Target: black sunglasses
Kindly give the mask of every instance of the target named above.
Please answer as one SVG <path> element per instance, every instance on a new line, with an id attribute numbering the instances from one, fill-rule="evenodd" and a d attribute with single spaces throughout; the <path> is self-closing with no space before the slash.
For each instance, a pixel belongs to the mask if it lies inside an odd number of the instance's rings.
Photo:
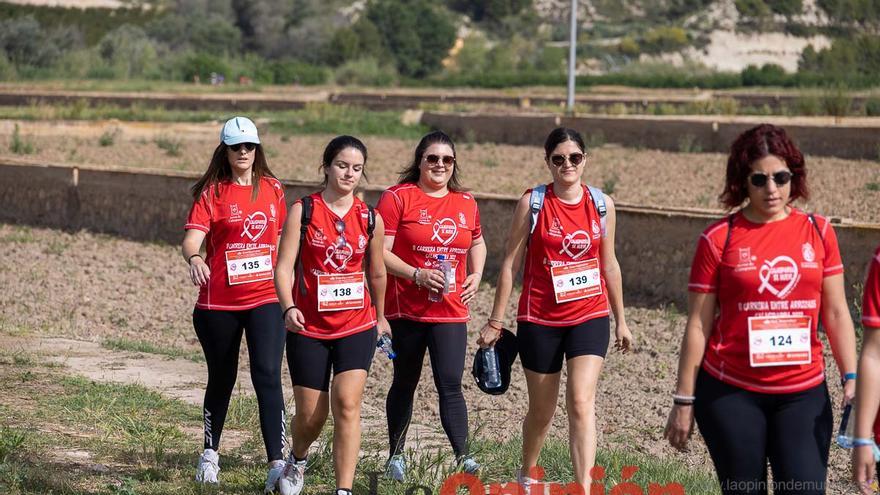
<path id="1" fill-rule="evenodd" d="M 565 164 L 566 160 L 575 166 L 579 165 L 585 160 L 586 156 L 584 153 L 572 153 L 567 156 L 560 154 L 551 155 L 550 160 L 553 165 L 557 167 L 561 167 Z"/>
<path id="2" fill-rule="evenodd" d="M 447 166 L 453 165 L 456 161 L 454 156 L 447 155 L 441 156 L 433 154 L 425 155 L 426 162 L 430 164 L 436 164 L 442 160 L 442 163 Z"/>
<path id="3" fill-rule="evenodd" d="M 243 145 L 248 152 L 256 150 L 257 144 L 247 142 L 249 143 L 240 143 L 232 145 L 226 145 L 234 152 L 239 152 Z"/>
<path id="4" fill-rule="evenodd" d="M 755 172 L 749 175 L 749 182 L 755 187 L 760 188 L 766 186 L 771 177 L 777 186 L 781 186 L 789 183 L 792 179 L 794 174 L 786 169 L 769 175 L 764 173 Z"/>

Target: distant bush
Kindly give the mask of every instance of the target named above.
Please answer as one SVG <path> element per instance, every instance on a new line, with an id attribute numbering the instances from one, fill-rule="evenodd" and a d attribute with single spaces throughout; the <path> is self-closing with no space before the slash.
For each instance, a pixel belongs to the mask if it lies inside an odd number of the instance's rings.
<path id="1" fill-rule="evenodd" d="M 449 17 L 427 0 L 378 0 L 368 4 L 365 15 L 376 27 L 382 37 L 383 43 L 393 56 L 398 72 L 409 77 L 423 77 L 440 70 L 441 60 L 445 57 L 455 41 L 456 29 Z M 430 29 L 423 28 L 430 25 Z"/>
<path id="2" fill-rule="evenodd" d="M 393 66 L 381 65 L 376 59 L 370 58 L 363 58 L 361 59 L 348 61 L 336 69 L 333 76 L 335 84 L 346 85 L 377 86 L 381 87 L 395 85 L 398 81 L 398 75 Z"/>
<path id="3" fill-rule="evenodd" d="M 224 60 L 215 56 L 203 53 L 193 53 L 185 56 L 179 61 L 180 67 L 180 71 L 184 81 L 191 82 L 196 75 L 203 82 L 209 82 L 212 73 L 222 74 L 227 77 L 231 77 L 230 65 Z"/>
<path id="4" fill-rule="evenodd" d="M 741 72 L 742 85 L 746 86 L 787 86 L 792 85 L 795 81 L 781 66 L 774 64 L 766 64 L 760 67 L 750 65 Z"/>
<path id="5" fill-rule="evenodd" d="M 317 66 L 305 62 L 294 60 L 266 61 L 263 74 L 271 77 L 259 77 L 260 82 L 283 85 L 287 84 L 318 85 L 327 83 L 330 78 L 330 70 L 325 67 Z"/>
<path id="6" fill-rule="evenodd" d="M 648 53 L 658 53 L 676 51 L 688 45 L 689 43 L 689 37 L 686 31 L 680 27 L 668 26 L 664 26 L 648 30 L 643 37 L 640 44 L 643 50 Z"/>
<path id="7" fill-rule="evenodd" d="M 105 64 L 112 68 L 114 74 L 120 79 L 143 78 L 157 70 L 158 55 L 155 47 L 142 28 L 129 25 L 123 25 L 115 30 L 110 32 L 102 39 L 97 48 L 100 55 Z"/>

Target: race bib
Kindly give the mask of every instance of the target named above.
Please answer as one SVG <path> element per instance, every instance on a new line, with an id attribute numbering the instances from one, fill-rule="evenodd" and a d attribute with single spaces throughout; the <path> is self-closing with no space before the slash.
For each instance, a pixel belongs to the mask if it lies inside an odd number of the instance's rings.
<path id="1" fill-rule="evenodd" d="M 600 271 L 598 258 L 594 258 L 570 265 L 550 267 L 556 302 L 561 303 L 592 297 L 602 294 Z"/>
<path id="2" fill-rule="evenodd" d="M 271 250 L 269 246 L 265 247 L 229 251 L 225 251 L 228 280 L 230 285 L 243 284 L 273 279 L 273 274 Z"/>
<path id="3" fill-rule="evenodd" d="M 330 274 L 318 275 L 318 311 L 336 311 L 354 309 L 360 309 L 364 307 L 365 284 L 364 272 L 343 274 Z"/>
<path id="4" fill-rule="evenodd" d="M 811 316 L 775 316 L 773 317 L 749 317 L 748 321 L 749 331 L 749 347 L 750 363 L 752 367 L 778 366 L 807 364 L 811 363 Z"/>

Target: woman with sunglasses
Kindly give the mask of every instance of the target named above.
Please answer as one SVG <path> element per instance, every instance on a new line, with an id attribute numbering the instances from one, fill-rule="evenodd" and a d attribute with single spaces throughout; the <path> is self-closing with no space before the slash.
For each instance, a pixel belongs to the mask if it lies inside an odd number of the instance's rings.
<path id="1" fill-rule="evenodd" d="M 354 194 L 364 174 L 368 151 L 361 141 L 351 136 L 339 136 L 330 141 L 324 150 L 321 168 L 324 175 L 322 190 L 293 203 L 281 240 L 275 286 L 282 306 L 284 323 L 289 332 L 287 339 L 287 359 L 293 385 L 296 413 L 292 423 L 292 443 L 288 461 L 279 485 L 282 495 L 296 495 L 302 491 L 309 448 L 320 434 L 330 409 L 334 418 L 333 448 L 336 488 L 335 495 L 351 495 L 361 438 L 360 412 L 365 384 L 376 347 L 377 335 L 391 334 L 384 314 L 386 276 L 382 248 L 384 236 L 382 218 Z M 303 216 L 304 208 L 311 213 Z"/>
<path id="2" fill-rule="evenodd" d="M 393 361 L 393 379 L 386 402 L 390 447 L 387 476 L 402 482 L 406 476 L 406 463 L 403 453 L 414 400 L 426 349 L 429 353 L 435 384 L 438 391 L 441 423 L 454 451 L 459 468 L 470 473 L 478 472 L 479 465 L 468 453 L 468 421 L 467 408 L 461 388 L 467 343 L 468 304 L 472 301 L 479 285 L 486 255 L 477 205 L 473 196 L 463 190 L 459 180 L 454 144 L 447 134 L 436 130 L 423 137 L 416 148 L 413 162 L 400 174 L 399 183 L 382 193 L 377 207 L 385 221 L 384 259 L 390 275 L 386 302 L 387 314 L 393 333 L 393 346 L 398 356 Z M 451 267 L 446 277 L 440 267 Z"/>
<path id="3" fill-rule="evenodd" d="M 615 347 L 623 352 L 629 351 L 633 339 L 624 316 L 621 272 L 614 249 L 616 215 L 613 200 L 599 191 L 589 189 L 582 181 L 586 158 L 584 140 L 576 130 L 557 127 L 545 140 L 545 163 L 553 178 L 540 205 L 536 205 L 537 214 L 532 233 L 532 190 L 526 191 L 517 204 L 496 288 L 494 305 L 488 322 L 482 329 L 477 343 L 483 347 L 491 346 L 499 339 L 516 272 L 523 268 L 523 288 L 519 301 L 517 317 L 517 338 L 520 357 L 525 372 L 529 398 L 528 410 L 523 422 L 522 464 L 518 480 L 526 489 L 536 481 L 528 475 L 535 466 L 555 412 L 564 356 L 567 361 L 566 403 L 569 423 L 569 444 L 575 480 L 588 494 L 591 481 L 589 471 L 594 465 L 597 445 L 595 411 L 595 399 L 598 380 L 610 340 L 609 307 L 615 317 Z M 607 211 L 603 218 L 597 205 L 603 201 Z M 594 191 L 603 198 L 593 198 Z"/>
<path id="4" fill-rule="evenodd" d="M 880 247 L 878 247 L 871 261 L 864 287 L 862 303 L 862 321 L 864 329 L 863 340 L 858 370 L 859 378 L 856 389 L 855 418 L 850 420 L 855 422 L 852 459 L 853 477 L 858 484 L 861 493 L 867 495 L 876 493 L 877 475 L 880 471 L 875 454 L 880 437 L 880 371 Z"/>
<path id="5" fill-rule="evenodd" d="M 226 122 L 207 170 L 191 189 L 195 200 L 186 222 L 182 253 L 189 265 L 190 279 L 200 290 L 193 314 L 193 325 L 204 352 L 208 369 L 208 379 L 204 400 L 204 451 L 199 462 L 196 478 L 201 483 L 218 483 L 219 465 L 218 449 L 230 399 L 237 376 L 239 351 L 242 334 L 246 335 L 251 377 L 258 403 L 261 430 L 269 462 L 269 471 L 266 488 L 271 489 L 284 467 L 283 455 L 284 405 L 281 384 L 281 361 L 286 333 L 281 322 L 281 311 L 272 281 L 279 236 L 286 216 L 285 190 L 269 169 L 255 125 L 246 117 L 236 117 Z M 204 257 L 200 252 L 203 242 L 207 248 Z"/>
<path id="6" fill-rule="evenodd" d="M 678 378 L 665 435 L 674 447 L 684 449 L 696 420 L 715 465 L 723 493 L 824 494 L 832 427 L 832 410 L 825 379 L 823 352 L 816 327 L 822 322 L 843 382 L 844 401 L 852 400 L 855 390 L 856 367 L 855 332 L 845 298 L 843 267 L 834 230 L 825 218 L 801 211 L 790 204 L 798 198 L 808 199 L 807 172 L 802 154 L 783 129 L 765 123 L 744 132 L 733 143 L 728 159 L 725 186 L 720 198 L 726 208 L 742 208 L 709 226 L 700 236 L 690 273 L 688 317 L 679 360 Z M 769 458 L 774 487 L 768 487 L 766 466 Z"/>

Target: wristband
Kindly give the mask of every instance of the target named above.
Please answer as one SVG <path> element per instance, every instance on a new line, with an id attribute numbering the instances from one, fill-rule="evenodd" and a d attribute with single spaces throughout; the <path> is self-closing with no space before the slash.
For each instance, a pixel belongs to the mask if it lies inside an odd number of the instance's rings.
<path id="1" fill-rule="evenodd" d="M 856 380 L 857 378 L 857 373 L 853 372 L 849 372 L 851 373 L 845 373 L 842 377 L 841 381 L 844 383 L 849 380 Z"/>
<path id="2" fill-rule="evenodd" d="M 493 318 L 489 317 L 491 318 L 488 318 L 488 322 L 487 325 L 496 330 L 502 330 L 503 328 L 503 321 Z M 493 322 L 500 323 L 498 324 L 502 326 L 496 327 L 494 326 L 490 323 Z"/>
<path id="3" fill-rule="evenodd" d="M 282 314 L 282 320 L 285 320 L 286 318 L 286 314 L 291 310 L 296 308 L 296 306 L 295 305 L 291 305 L 291 306 L 284 310 L 284 311 Z"/>
<path id="4" fill-rule="evenodd" d="M 873 439 L 869 438 L 855 438 L 852 440 L 852 444 L 854 447 L 867 446 L 871 446 L 875 445 L 875 443 Z"/>
<path id="5" fill-rule="evenodd" d="M 687 406 L 691 406 L 695 403 L 694 402 L 693 400 L 689 400 L 673 399 L 673 401 L 674 405 Z"/>
<path id="6" fill-rule="evenodd" d="M 695 401 L 696 397 L 691 395 L 682 395 L 673 393 L 672 396 L 675 402 L 676 401 L 680 401 L 685 402 L 692 403 Z"/>
<path id="7" fill-rule="evenodd" d="M 192 258 L 197 256 L 203 259 L 204 261 L 204 258 L 198 253 L 196 253 L 187 258 L 187 260 L 188 264 L 192 264 L 191 263 Z"/>
<path id="8" fill-rule="evenodd" d="M 421 270 L 421 268 L 417 267 L 414 271 L 412 276 L 413 280 L 418 287 L 422 287 L 418 279 L 418 275 L 420 274 Z"/>

